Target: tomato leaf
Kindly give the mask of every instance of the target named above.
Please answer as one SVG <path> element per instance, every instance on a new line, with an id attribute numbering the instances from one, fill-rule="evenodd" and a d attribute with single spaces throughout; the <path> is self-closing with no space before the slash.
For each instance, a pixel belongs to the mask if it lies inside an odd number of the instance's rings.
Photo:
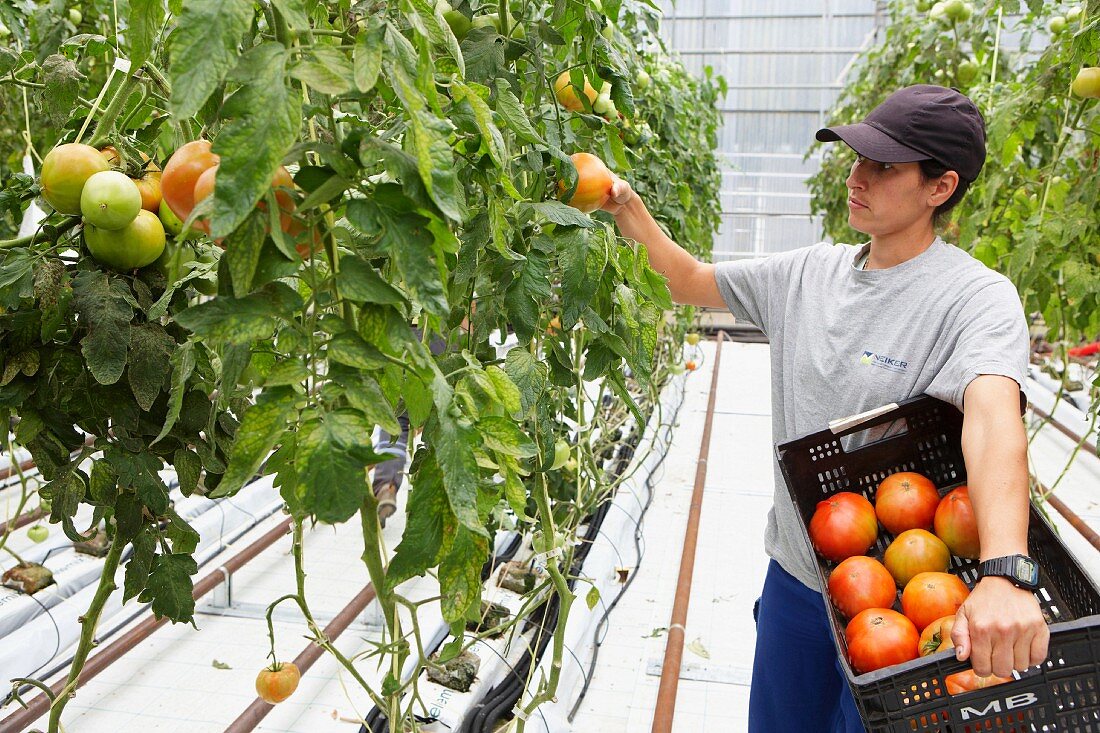
<path id="1" fill-rule="evenodd" d="M 458 406 L 452 397 L 446 398 L 437 393 L 434 400 L 436 407 L 436 422 L 425 431 L 431 433 L 429 443 L 435 447 L 439 464 L 443 471 L 443 480 L 451 508 L 460 524 L 475 532 L 484 534 L 485 530 L 478 515 L 477 506 L 477 487 L 479 470 L 471 447 L 477 444 L 477 437 L 468 420 L 452 415 Z"/>
<path id="2" fill-rule="evenodd" d="M 190 555 L 174 553 L 157 555 L 154 559 L 145 590 L 139 596 L 139 602 L 151 603 L 152 613 L 158 618 L 166 617 L 175 622 L 191 621 L 194 613 L 193 584 L 190 576 L 198 572 L 196 561 Z"/>
<path id="3" fill-rule="evenodd" d="M 345 409 L 329 412 L 301 428 L 296 440 L 297 490 L 304 511 L 315 516 L 319 521 L 333 523 L 346 521 L 359 511 L 369 489 L 365 470 L 371 465 L 392 458 L 387 454 L 374 453 L 370 438 L 370 427 L 357 412 Z"/>
<path id="4" fill-rule="evenodd" d="M 141 66 L 152 55 L 154 44 L 160 32 L 165 20 L 165 8 L 162 0 L 130 0 L 130 11 L 127 17 L 128 29 L 127 38 L 130 44 L 130 60 L 134 68 Z"/>
<path id="5" fill-rule="evenodd" d="M 145 526 L 133 539 L 133 551 L 131 557 L 126 566 L 123 594 L 123 603 L 138 595 L 146 588 L 156 553 L 156 541 L 155 532 L 152 526 Z M 122 541 L 119 537 L 115 541 Z"/>
<path id="6" fill-rule="evenodd" d="M 277 317 L 288 315 L 301 307 L 301 298 L 285 284 L 274 283 L 241 299 L 221 297 L 191 307 L 175 315 L 176 322 L 193 332 L 198 338 L 227 343 L 245 343 L 270 336 L 275 327 Z"/>
<path id="7" fill-rule="evenodd" d="M 182 7 L 177 26 L 170 38 L 170 62 L 169 71 L 172 90 L 170 106 L 173 117 L 182 120 L 196 115 L 217 87 L 224 81 L 237 60 L 239 39 L 248 31 L 254 12 L 251 0 L 188 0 Z M 272 110 L 266 109 L 264 113 L 272 116 Z"/>
<path id="8" fill-rule="evenodd" d="M 508 161 L 508 154 L 503 137 L 493 120 L 493 112 L 485 100 L 490 93 L 488 88 L 478 84 L 467 85 L 455 79 L 452 87 L 455 101 L 460 102 L 465 99 L 472 107 L 477 125 L 487 146 L 490 157 L 499 168 L 505 168 Z M 500 171 L 497 175 L 504 175 L 504 171 Z"/>
<path id="9" fill-rule="evenodd" d="M 176 473 L 181 493 L 185 496 L 191 496 L 197 487 L 198 481 L 201 471 L 201 461 L 195 453 L 185 448 L 179 448 L 174 452 L 171 462 Z"/>
<path id="10" fill-rule="evenodd" d="M 198 532 L 172 509 L 168 509 L 167 513 L 169 520 L 167 528 L 167 536 L 172 545 L 173 552 L 180 553 L 193 554 L 197 548 L 201 538 Z"/>
<path id="11" fill-rule="evenodd" d="M 68 315 L 68 311 L 73 292 L 70 283 L 71 279 L 67 270 L 62 262 L 56 259 L 44 259 L 34 269 L 34 297 L 41 311 L 40 339 L 44 343 L 50 341 Z"/>
<path id="12" fill-rule="evenodd" d="M 142 410 L 149 411 L 161 392 L 166 378 L 170 370 L 170 355 L 175 351 L 176 343 L 158 322 L 151 322 L 132 326 L 130 330 L 130 345 L 127 374 L 128 381 L 135 398 Z"/>
<path id="13" fill-rule="evenodd" d="M 276 387 L 263 390 L 255 403 L 244 413 L 236 440 L 229 454 L 229 464 L 218 487 L 210 494 L 211 498 L 233 495 L 253 477 L 274 446 L 284 434 L 287 422 L 295 407 L 296 396 L 293 390 L 287 387 Z"/>
<path id="14" fill-rule="evenodd" d="M 399 434 L 401 429 L 390 404 L 377 381 L 366 374 L 358 373 L 356 378 L 342 379 L 342 385 L 349 404 L 363 413 L 367 420 L 377 425 L 392 435 Z"/>
<path id="15" fill-rule="evenodd" d="M 538 145 L 545 145 L 544 141 L 532 125 L 520 102 L 511 91 L 504 80 L 497 78 L 495 87 L 496 95 L 496 108 L 510 128 L 524 141 Z"/>
<path id="16" fill-rule="evenodd" d="M 518 388 L 504 370 L 494 365 L 490 365 L 485 369 L 485 373 L 492 384 L 498 401 L 503 405 L 508 414 L 519 420 L 522 407 L 522 398 Z"/>
<path id="17" fill-rule="evenodd" d="M 457 168 L 454 164 L 453 150 L 447 142 L 446 135 L 450 133 L 450 127 L 448 123 L 425 111 L 418 110 L 409 114 L 410 134 L 406 136 L 406 145 L 410 147 L 416 159 L 421 179 L 433 201 L 444 215 L 453 220 L 460 221 L 465 217 L 465 207 L 463 189 L 457 177 Z"/>
<path id="18" fill-rule="evenodd" d="M 86 486 L 78 474 L 70 471 L 50 481 L 39 489 L 40 495 L 51 501 L 50 523 L 56 523 L 71 519 L 75 515 L 80 504 L 85 498 Z"/>
<path id="19" fill-rule="evenodd" d="M 565 226 L 588 228 L 593 228 L 597 226 L 596 222 L 589 216 L 570 206 L 558 201 L 545 201 L 533 204 L 529 203 L 520 204 L 518 208 L 525 213 L 534 213 L 542 216 L 553 223 Z"/>
<path id="20" fill-rule="evenodd" d="M 53 54 L 43 61 L 41 67 L 42 72 L 41 77 L 44 88 L 40 91 L 38 96 L 43 110 L 51 122 L 55 124 L 62 123 L 67 120 L 80 93 L 81 81 L 85 78 L 74 62 L 59 54 Z"/>
<path id="21" fill-rule="evenodd" d="M 338 291 L 342 297 L 352 300 L 371 303 L 386 304 L 405 303 L 405 297 L 381 276 L 369 263 L 357 256 L 345 256 L 340 259 L 337 280 Z"/>
<path id="22" fill-rule="evenodd" d="M 352 91 L 352 78 L 354 73 L 351 61 L 338 50 L 317 45 L 311 52 L 311 57 L 306 57 L 291 69 L 291 76 L 303 82 L 320 93 L 331 95 L 340 95 Z"/>
<path id="23" fill-rule="evenodd" d="M 376 84 L 382 66 L 383 50 L 384 26 L 375 25 L 358 34 L 353 52 L 353 78 L 356 88 L 362 93 L 366 93 L 372 90 Z"/>
<path id="24" fill-rule="evenodd" d="M 164 425 L 160 432 L 150 445 L 157 443 L 169 433 L 179 418 L 187 385 L 195 368 L 195 343 L 188 341 L 181 345 L 173 351 L 170 358 L 171 378 L 171 385 L 167 413 Z"/>
<path id="25" fill-rule="evenodd" d="M 364 370 L 375 370 L 385 366 L 387 361 L 382 353 L 378 349 L 361 338 L 357 333 L 343 333 L 334 337 L 327 346 L 327 352 L 328 358 L 336 362 Z"/>
<path id="26" fill-rule="evenodd" d="M 538 328 L 541 308 L 551 299 L 552 292 L 549 281 L 550 266 L 545 256 L 533 248 L 528 254 L 525 262 L 521 263 L 514 278 L 507 288 L 504 299 L 509 321 L 512 325 L 518 338 L 524 343 L 530 340 Z"/>
<path id="27" fill-rule="evenodd" d="M 605 267 L 607 263 L 607 248 L 604 233 L 600 230 L 589 232 L 579 229 L 561 233 L 557 241 L 559 262 L 562 268 L 562 299 L 563 309 L 561 319 L 564 328 L 572 328 L 596 292 Z"/>
<path id="28" fill-rule="evenodd" d="M 417 451 L 410 469 L 410 488 L 406 513 L 409 520 L 387 571 L 387 585 L 392 589 L 405 580 L 423 574 L 438 563 L 443 547 L 445 528 L 455 526 L 457 521 L 452 512 L 443 485 L 442 473 L 434 457 L 429 451 L 422 449 Z"/>
<path id="29" fill-rule="evenodd" d="M 310 28 L 309 20 L 306 9 L 302 0 L 272 0 L 272 4 L 277 10 L 286 20 L 289 26 L 295 30 L 304 31 Z"/>
<path id="30" fill-rule="evenodd" d="M 443 556 L 439 569 L 439 578 L 441 597 L 441 607 L 443 618 L 450 623 L 462 620 L 468 610 L 480 602 L 482 584 L 480 574 L 482 566 L 488 555 L 488 538 L 459 524 L 452 544 Z"/>
<path id="31" fill-rule="evenodd" d="M 510 419 L 498 416 L 487 416 L 478 421 L 477 428 L 486 447 L 492 450 L 517 458 L 525 458 L 534 457 L 537 452 L 534 442 Z"/>
<path id="32" fill-rule="evenodd" d="M 548 385 L 548 380 L 545 365 L 536 360 L 535 356 L 525 349 L 515 348 L 508 352 L 505 361 L 505 372 L 518 389 L 520 394 L 522 406 L 522 415 L 528 415 L 535 404 L 540 400 Z"/>
<path id="33" fill-rule="evenodd" d="M 241 224 L 268 190 L 286 152 L 293 144 L 301 123 L 301 103 L 299 95 L 290 93 L 285 80 L 287 50 L 278 43 L 264 43 L 252 49 L 242 58 L 231 78 L 243 84 L 226 102 L 222 114 L 233 119 L 223 128 L 213 147 L 214 152 L 222 156 L 217 177 L 211 221 L 211 236 L 218 237 L 226 236 Z"/>
<path id="34" fill-rule="evenodd" d="M 266 233 L 265 221 L 266 217 L 265 212 L 257 209 L 246 218 L 240 227 L 226 238 L 226 255 L 234 293 L 238 298 L 249 294 L 264 245 Z"/>
<path id="35" fill-rule="evenodd" d="M 130 335 L 129 323 L 133 317 L 133 308 L 136 304 L 124 283 L 119 279 L 109 280 L 105 273 L 93 270 L 79 271 L 74 280 L 74 308 L 87 329 L 87 334 L 81 340 L 81 350 L 87 362 L 88 368 L 98 383 L 106 385 L 113 384 L 120 379 L 125 368 Z"/>

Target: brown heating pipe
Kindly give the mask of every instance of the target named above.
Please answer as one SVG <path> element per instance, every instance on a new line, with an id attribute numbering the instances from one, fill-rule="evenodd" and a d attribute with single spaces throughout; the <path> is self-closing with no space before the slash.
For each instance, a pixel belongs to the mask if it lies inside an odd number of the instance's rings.
<path id="1" fill-rule="evenodd" d="M 683 547 L 679 575 L 669 628 L 659 689 L 655 706 L 652 733 L 671 733 L 685 638 L 685 628 L 691 589 L 704 485 L 706 480 L 710 441 L 716 396 L 722 344 L 726 337 L 725 331 L 719 331 L 705 421 Z"/>
<path id="2" fill-rule="evenodd" d="M 157 619 L 150 615 L 139 624 L 89 658 L 78 678 L 77 688 L 94 677 L 127 652 L 136 646 L 167 622 L 167 618 Z M 218 569 L 206 575 L 195 584 L 192 596 L 197 601 L 227 579 L 227 575 L 236 571 L 287 534 L 292 520 L 288 517 L 255 541 L 221 565 Z M 44 693 L 32 698 L 27 706 L 0 722 L 0 733 L 22 733 L 36 720 L 49 711 L 51 701 Z M 64 678 L 51 687 L 52 694 L 59 695 L 65 686 Z"/>
<path id="3" fill-rule="evenodd" d="M 324 629 L 324 636 L 331 641 L 337 638 L 364 609 L 374 600 L 376 595 L 373 585 L 369 584 L 338 614 Z M 273 704 L 268 703 L 257 697 L 241 715 L 226 728 L 224 733 L 247 733 L 254 730 L 267 714 L 274 708 Z M 324 650 L 317 644 L 311 643 L 295 658 L 294 663 L 303 675 L 321 656 Z"/>
<path id="4" fill-rule="evenodd" d="M 1032 412 L 1042 419 L 1048 422 L 1059 431 L 1075 442 L 1090 450 L 1093 455 L 1098 455 L 1097 444 L 1085 440 L 1064 424 L 1059 421 L 1051 415 L 1029 402 L 1028 405 Z"/>

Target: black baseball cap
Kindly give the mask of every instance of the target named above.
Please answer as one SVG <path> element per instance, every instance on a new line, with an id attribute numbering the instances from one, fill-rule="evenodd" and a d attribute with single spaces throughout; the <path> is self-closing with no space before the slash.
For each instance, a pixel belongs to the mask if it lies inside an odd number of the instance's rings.
<path id="1" fill-rule="evenodd" d="M 915 162 L 932 159 L 957 172 L 962 179 L 971 182 L 977 178 L 986 158 L 986 141 L 984 119 L 974 103 L 957 90 L 935 85 L 914 85 L 894 92 L 859 123 L 819 129 L 815 138 L 822 142 L 843 141 L 864 158 L 883 163 Z"/>

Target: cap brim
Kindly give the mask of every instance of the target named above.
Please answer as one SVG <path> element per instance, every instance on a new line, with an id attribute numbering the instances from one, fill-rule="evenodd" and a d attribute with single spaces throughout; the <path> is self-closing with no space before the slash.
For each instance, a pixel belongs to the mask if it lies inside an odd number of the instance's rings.
<path id="1" fill-rule="evenodd" d="M 930 156 L 900 143 L 884 132 L 866 123 L 861 122 L 856 124 L 819 129 L 816 135 L 816 140 L 823 142 L 843 141 L 860 155 L 874 161 L 884 163 L 894 163 L 913 162 L 930 159 Z"/>

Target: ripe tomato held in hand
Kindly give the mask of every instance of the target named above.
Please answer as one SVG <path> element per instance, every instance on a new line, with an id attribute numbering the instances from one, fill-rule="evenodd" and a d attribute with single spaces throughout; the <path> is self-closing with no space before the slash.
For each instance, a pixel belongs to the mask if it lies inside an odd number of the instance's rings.
<path id="1" fill-rule="evenodd" d="M 955 576 L 945 572 L 924 572 L 915 576 L 904 588 L 901 600 L 903 612 L 921 632 L 936 620 L 955 614 L 969 595 L 970 591 L 962 580 Z"/>
<path id="2" fill-rule="evenodd" d="M 1012 677 L 1001 677 L 994 675 L 979 677 L 972 669 L 948 675 L 945 679 L 945 685 L 949 695 L 956 695 L 971 691 L 979 690 L 1013 681 Z"/>
<path id="3" fill-rule="evenodd" d="M 925 627 L 921 633 L 919 652 L 921 656 L 927 656 L 942 651 L 952 649 L 954 646 L 950 635 L 957 617 L 953 614 L 937 619 Z"/>
<path id="4" fill-rule="evenodd" d="M 950 560 L 950 553 L 947 547 L 939 538 L 923 529 L 912 529 L 904 532 L 897 536 L 884 552 L 884 564 L 900 587 L 904 588 L 916 575 L 925 572 L 942 572 L 947 570 Z"/>
<path id="5" fill-rule="evenodd" d="M 895 600 L 897 591 L 893 578 L 883 565 L 873 558 L 865 556 L 853 556 L 842 561 L 830 574 L 828 580 L 828 594 L 837 608 L 846 618 L 852 618 L 868 608 L 889 608 Z"/>
<path id="6" fill-rule="evenodd" d="M 813 546 L 824 558 L 837 562 L 855 555 L 864 555 L 878 537 L 878 526 L 873 506 L 864 496 L 849 492 L 839 492 L 818 503 L 809 525 L 808 532 Z"/>
<path id="7" fill-rule="evenodd" d="M 577 171 L 578 179 L 576 190 L 566 203 L 585 213 L 589 213 L 600 209 L 610 198 L 613 181 L 612 174 L 600 158 L 584 152 L 572 154 L 571 159 Z M 564 196 L 566 192 L 565 181 L 558 181 L 559 195 Z"/>
<path id="8" fill-rule="evenodd" d="M 936 510 L 933 524 L 935 533 L 945 544 L 953 555 L 969 559 L 978 559 L 980 555 L 980 545 L 975 515 L 969 496 L 968 486 L 964 485 L 953 490 L 943 497 Z"/>
<path id="9" fill-rule="evenodd" d="M 928 478 L 916 472 L 899 472 L 890 475 L 879 484 L 875 497 L 875 511 L 879 521 L 892 534 L 897 535 L 907 530 L 917 528 L 929 530 L 933 527 L 933 520 L 940 498 L 935 486 Z"/>
<path id="10" fill-rule="evenodd" d="M 50 151 L 43 160 L 40 175 L 40 182 L 43 198 L 59 213 L 73 215 L 80 214 L 80 198 L 85 182 L 94 174 L 110 170 L 110 164 L 101 152 L 93 147 L 78 143 L 68 143 L 57 146 Z"/>
<path id="11" fill-rule="evenodd" d="M 854 669 L 862 674 L 918 658 L 919 634 L 911 621 L 901 614 L 889 609 L 873 608 L 858 613 L 849 623 L 845 631 L 849 659 Z"/>
<path id="12" fill-rule="evenodd" d="M 165 166 L 161 179 L 162 194 L 170 209 L 182 221 L 186 221 L 195 205 L 194 195 L 196 182 L 203 172 L 220 162 L 220 156 L 211 152 L 211 142 L 204 140 L 197 140 L 185 144 L 175 151 Z"/>
<path id="13" fill-rule="evenodd" d="M 291 696 L 298 686 L 301 676 L 298 667 L 293 663 L 288 662 L 284 663 L 277 663 L 261 670 L 256 679 L 255 685 L 257 693 L 261 699 L 270 704 L 282 702 Z"/>

